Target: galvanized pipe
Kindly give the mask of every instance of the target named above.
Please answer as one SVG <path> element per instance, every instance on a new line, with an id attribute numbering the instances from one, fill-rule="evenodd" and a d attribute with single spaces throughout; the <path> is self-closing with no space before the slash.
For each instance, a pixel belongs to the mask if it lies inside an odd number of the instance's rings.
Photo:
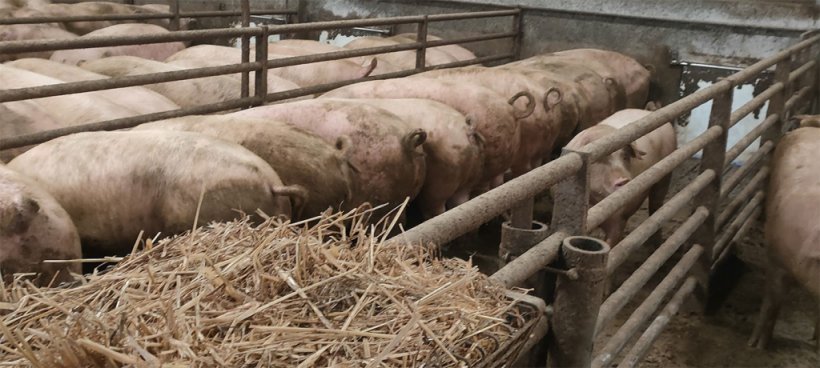
<path id="1" fill-rule="evenodd" d="M 0 150 L 37 144 L 62 136 L 72 134 L 91 131 L 114 130 L 130 128 L 144 123 L 158 120 L 169 119 L 183 116 L 209 114 L 222 111 L 236 109 L 260 103 L 260 99 L 256 97 L 250 97 L 243 99 L 238 99 L 202 106 L 167 111 L 111 120 L 80 125 L 66 127 L 19 136 L 0 139 Z"/>
<path id="2" fill-rule="evenodd" d="M 0 90 L 0 102 L 8 102 L 70 94 L 104 90 L 176 81 L 236 73 L 246 71 L 256 70 L 262 65 L 257 63 L 249 63 L 247 64 L 238 64 L 182 70 L 102 79 L 81 81 L 31 87 Z"/>
<path id="3" fill-rule="evenodd" d="M 777 115 L 779 117 L 776 121 L 774 125 L 764 132 L 761 138 L 759 146 L 768 141 L 777 143 L 783 133 L 783 127 L 788 117 L 785 114 L 784 104 L 792 88 L 792 84 L 789 80 L 789 76 L 791 69 L 791 58 L 784 58 L 778 62 L 775 70 L 774 81 L 781 83 L 785 86 L 779 93 L 772 97 L 767 108 L 767 116 Z"/>
<path id="4" fill-rule="evenodd" d="M 720 255 L 730 243 L 730 241 L 743 224 L 757 207 L 762 204 L 764 197 L 764 192 L 760 190 L 755 193 L 753 198 L 747 203 L 743 209 L 726 228 L 722 231 L 720 236 L 717 240 L 713 252 L 713 259 Z"/>
<path id="5" fill-rule="evenodd" d="M 763 210 L 763 206 L 757 206 L 753 212 L 746 220 L 740 228 L 732 239 L 730 244 L 740 241 L 748 232 L 750 228 L 760 216 Z M 731 246 L 726 246 L 722 252 L 716 259 L 712 267 L 713 272 L 726 258 L 730 254 Z"/>
<path id="6" fill-rule="evenodd" d="M 510 288 L 521 285 L 524 281 L 557 259 L 559 254 L 562 241 L 570 235 L 562 232 L 555 232 L 528 250 L 520 256 L 516 258 L 490 276 L 490 279 L 494 280 L 503 284 L 506 288 Z"/>
<path id="7" fill-rule="evenodd" d="M 661 228 L 663 223 L 671 218 L 686 205 L 690 204 L 695 197 L 708 185 L 717 178 L 715 172 L 711 170 L 706 170 L 699 175 L 685 187 L 666 202 L 662 207 L 643 222 L 639 227 L 634 230 L 611 250 L 607 267 L 608 274 L 612 275 L 615 271 L 634 251 L 638 247 L 642 245 L 644 241 Z"/>
<path id="8" fill-rule="evenodd" d="M 630 201 L 648 190 L 656 183 L 669 174 L 682 163 L 722 134 L 723 128 L 719 126 L 713 126 L 697 137 L 679 148 L 669 155 L 642 173 L 589 209 L 586 232 L 596 228 L 620 208 Z"/>
<path id="9" fill-rule="evenodd" d="M 734 144 L 726 153 L 724 161 L 724 167 L 729 165 L 749 146 L 766 131 L 777 123 L 779 116 L 775 114 L 767 117 L 765 120 L 750 131 Z"/>
<path id="10" fill-rule="evenodd" d="M 241 63 L 248 63 L 250 58 L 250 36 L 244 35 L 240 38 L 241 58 Z M 249 0 L 240 0 L 241 12 L 241 25 L 244 29 L 250 26 L 250 7 Z M 243 98 L 250 96 L 250 75 L 249 71 L 243 71 L 241 74 L 241 82 L 240 97 Z"/>
<path id="11" fill-rule="evenodd" d="M 769 173 L 769 168 L 764 166 L 746 185 L 740 192 L 738 192 L 724 208 L 717 220 L 717 229 L 721 229 L 726 222 L 731 216 L 742 204 L 747 202 L 752 195 L 761 185 L 767 177 Z"/>
<path id="12" fill-rule="evenodd" d="M 423 20 L 417 24 L 417 28 L 416 41 L 419 45 L 416 49 L 416 53 L 415 68 L 419 70 L 426 66 L 427 33 L 428 25 L 427 16 L 425 16 Z"/>
<path id="13" fill-rule="evenodd" d="M 567 155 L 530 171 L 468 201 L 394 237 L 390 240 L 410 244 L 429 243 L 444 244 L 479 227 L 509 209 L 512 205 L 546 190 L 559 181 L 577 171 L 581 165 L 581 158 L 576 155 Z"/>
<path id="14" fill-rule="evenodd" d="M 132 36 L 112 36 L 92 37 L 64 40 L 29 40 L 0 42 L 0 53 L 14 53 L 97 47 L 129 45 L 182 41 L 188 41 L 226 37 L 258 36 L 262 30 L 258 27 L 244 27 L 207 30 L 179 31 L 160 34 L 147 34 Z M 311 31 L 338 28 L 358 27 L 375 25 L 380 26 L 422 22 L 425 16 L 406 16 L 400 17 L 343 20 L 270 26 L 270 32 L 274 34 Z M 495 11 L 433 15 L 428 17 L 428 21 L 441 21 L 463 19 L 477 19 L 490 17 L 507 16 L 518 14 L 518 10 Z M 435 43 L 437 45 L 444 45 L 455 41 L 443 40 Z M 431 41 L 430 48 L 435 44 Z"/>
<path id="15" fill-rule="evenodd" d="M 169 0 L 169 7 L 171 12 L 169 22 L 169 27 L 171 31 L 179 31 L 181 27 L 181 23 L 180 8 L 179 0 Z"/>
<path id="16" fill-rule="evenodd" d="M 771 141 L 767 141 L 749 158 L 747 162 L 743 164 L 740 168 L 729 175 L 724 182 L 721 188 L 720 195 L 720 199 L 725 198 L 727 194 L 733 190 L 745 176 L 753 170 L 757 168 L 757 164 L 761 161 L 763 157 L 773 149 L 774 145 Z"/>
<path id="17" fill-rule="evenodd" d="M 784 88 L 783 84 L 778 82 L 772 85 L 749 101 L 733 112 L 731 113 L 729 127 L 733 127 L 742 119 L 756 109 L 762 106 L 773 96 L 778 93 Z"/>
<path id="18" fill-rule="evenodd" d="M 575 236 L 564 239 L 561 249 L 561 260 L 568 270 L 575 270 L 574 277 L 558 276 L 553 304 L 552 338 L 549 347 L 548 367 L 589 367 L 592 357 L 595 325 L 607 277 L 605 269 L 609 247 L 605 242 L 589 237 Z"/>
<path id="19" fill-rule="evenodd" d="M 641 266 L 630 275 L 628 279 L 621 284 L 619 288 L 606 299 L 601 306 L 596 326 L 596 336 L 609 326 L 616 316 L 623 308 L 676 252 L 705 221 L 709 214 L 708 208 L 698 207 L 688 218 L 685 222 L 680 225 L 671 236 L 650 255 Z"/>
<path id="20" fill-rule="evenodd" d="M 811 85 L 804 87 L 787 100 L 784 105 L 784 111 L 791 111 L 795 104 L 809 95 L 812 89 Z"/>
<path id="21" fill-rule="evenodd" d="M 256 40 L 255 61 L 261 65 L 260 70 L 255 70 L 254 92 L 255 96 L 259 98 L 263 101 L 268 94 L 268 87 L 267 82 L 269 70 L 267 66 L 268 44 L 269 29 L 267 26 L 263 26 L 261 35 L 257 36 Z"/>
<path id="22" fill-rule="evenodd" d="M 90 15 L 68 16 L 46 16 L 26 17 L 6 18 L 0 19 L 0 25 L 32 24 L 74 22 L 109 21 L 141 20 L 164 19 L 169 19 L 173 20 L 175 16 L 173 9 L 174 0 L 169 1 L 171 13 L 115 14 Z M 240 16 L 242 11 L 232 11 L 203 11 L 179 12 L 179 18 L 198 18 L 217 17 Z M 296 14 L 296 11 L 290 10 L 256 10 L 250 12 L 250 15 L 281 15 Z"/>
<path id="23" fill-rule="evenodd" d="M 644 332 L 619 364 L 617 368 L 633 368 L 638 366 L 641 362 L 659 336 L 664 330 L 669 321 L 677 314 L 684 301 L 694 292 L 697 282 L 695 278 L 689 277 L 673 296 L 661 312 Z"/>
<path id="24" fill-rule="evenodd" d="M 669 273 L 632 314 L 624 324 L 611 338 L 592 363 L 592 368 L 608 368 L 626 344 L 651 317 L 658 309 L 665 298 L 688 276 L 689 272 L 699 259 L 704 249 L 700 245 L 694 244 L 685 254 Z"/>

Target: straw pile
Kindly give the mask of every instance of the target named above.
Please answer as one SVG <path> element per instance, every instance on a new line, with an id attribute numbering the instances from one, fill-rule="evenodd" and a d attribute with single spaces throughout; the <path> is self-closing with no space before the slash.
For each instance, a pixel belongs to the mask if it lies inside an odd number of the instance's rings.
<path id="1" fill-rule="evenodd" d="M 246 220 L 210 225 L 187 234 L 154 244 L 147 240 L 142 249 L 105 273 L 87 276 L 82 285 L 69 289 L 39 289 L 22 280 L 0 290 L 0 333 L 0 365 L 48 367 L 107 367 L 116 366 L 155 367 L 229 367 L 398 366 L 455 367 L 473 366 L 508 342 L 528 319 L 519 312 L 519 304 L 504 295 L 504 289 L 493 284 L 466 260 L 437 259 L 429 247 L 398 245 L 384 241 L 395 220 L 367 227 L 363 222 L 364 212 L 323 216 L 308 223 L 284 224 L 272 219 L 255 227 Z"/>

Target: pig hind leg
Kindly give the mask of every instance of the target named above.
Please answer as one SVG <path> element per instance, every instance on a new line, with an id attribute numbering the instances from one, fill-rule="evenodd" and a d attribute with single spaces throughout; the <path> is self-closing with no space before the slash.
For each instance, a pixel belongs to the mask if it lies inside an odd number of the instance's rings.
<path id="1" fill-rule="evenodd" d="M 661 179 L 661 180 L 650 188 L 648 199 L 648 211 L 650 216 L 659 210 L 662 206 L 669 190 L 671 182 L 671 174 Z M 655 246 L 659 246 L 663 241 L 662 229 L 660 229 L 649 238 L 649 243 Z"/>
<path id="2" fill-rule="evenodd" d="M 762 349 L 767 346 L 772 337 L 777 317 L 779 313 L 786 291 L 786 276 L 784 271 L 775 265 L 770 264 L 767 269 L 765 290 L 760 312 L 755 327 L 749 340 L 747 345 Z"/>

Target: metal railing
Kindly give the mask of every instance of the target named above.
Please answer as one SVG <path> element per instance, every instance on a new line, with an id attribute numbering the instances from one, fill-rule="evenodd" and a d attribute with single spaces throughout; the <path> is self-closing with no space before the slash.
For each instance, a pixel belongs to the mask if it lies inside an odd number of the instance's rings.
<path id="1" fill-rule="evenodd" d="M 516 58 L 520 40 L 516 19 L 520 17 L 520 9 L 496 11 L 346 20 L 309 23 L 221 29 L 175 31 L 167 33 L 124 36 L 90 37 L 65 40 L 32 40 L 0 42 L 0 53 L 16 53 L 98 47 L 216 39 L 220 37 L 241 38 L 242 62 L 238 64 L 74 82 L 0 90 L 0 103 L 5 102 L 184 80 L 188 79 L 242 73 L 240 98 L 218 103 L 73 126 L 19 136 L 0 138 L 0 150 L 15 148 L 44 142 L 64 135 L 88 131 L 126 129 L 147 122 L 197 114 L 205 114 L 256 106 L 266 103 L 325 92 L 357 82 L 406 76 L 434 69 L 464 66 Z M 396 25 L 401 24 L 417 24 L 417 42 L 299 56 L 267 60 L 268 35 L 308 31 L 371 26 Z M 417 53 L 416 68 L 396 72 L 272 93 L 268 92 L 267 77 L 270 69 L 296 65 L 374 55 L 414 49 Z M 433 66 L 425 66 L 425 49 L 432 47 L 505 38 L 515 40 L 511 52 Z M 513 17 L 513 31 L 447 40 L 427 40 L 427 25 L 432 22 L 488 18 L 493 17 Z M 255 39 L 256 60 L 249 61 L 250 39 Z M 254 94 L 250 94 L 250 72 L 254 73 Z M 243 24 L 248 24 L 248 7 L 244 6 Z"/>
<path id="2" fill-rule="evenodd" d="M 572 279 L 576 288 L 595 288 L 601 281 L 576 282 L 591 270 L 575 267 L 562 255 L 563 241 L 572 236 L 582 236 L 598 226 L 624 204 L 662 179 L 699 151 L 703 151 L 698 176 L 666 201 L 663 206 L 612 248 L 608 255 L 605 272 L 611 276 L 624 261 L 644 245 L 649 237 L 688 205 L 693 204 L 691 213 L 661 245 L 604 301 L 578 300 L 574 303 L 553 304 L 551 339 L 544 341 L 551 354 L 550 365 L 599 367 L 610 366 L 644 327 L 649 324 L 618 367 L 633 367 L 639 363 L 668 321 L 691 294 L 697 296 L 701 306 L 705 305 L 711 273 L 729 253 L 734 242 L 740 240 L 762 210 L 764 192 L 760 189 L 770 172 L 765 164 L 794 109 L 805 109 L 817 99 L 818 58 L 820 36 L 807 34 L 801 42 L 658 110 L 611 135 L 575 151 L 565 149 L 561 157 L 533 170 L 421 224 L 396 237 L 396 241 L 446 243 L 475 229 L 506 211 L 532 207 L 535 196 L 548 189 L 552 190 L 554 203 L 549 236 L 527 237 L 533 226 L 517 227 L 508 223 L 503 230 L 499 256 L 510 261 L 490 278 L 508 287 L 518 286 L 531 277 L 547 271 L 556 274 L 559 279 Z M 592 208 L 588 206 L 588 168 L 590 164 L 708 101 L 712 102 L 709 125 L 706 130 Z M 613 322 L 616 316 L 682 247 L 684 254 L 662 281 L 593 357 L 590 347 L 566 342 L 592 341 Z M 769 88 L 736 110 L 732 112 L 732 89 L 775 66 L 775 81 Z M 768 102 L 767 118 L 727 150 L 728 131 L 744 117 Z M 741 153 L 757 139 L 761 140 L 758 150 L 741 166 L 725 176 L 721 175 Z M 558 283 L 554 296 L 538 295 L 543 298 L 558 300 L 577 297 L 577 292 Z M 528 244 L 506 244 L 503 231 L 519 232 L 513 239 L 531 239 Z M 742 180 L 753 173 L 751 180 Z"/>

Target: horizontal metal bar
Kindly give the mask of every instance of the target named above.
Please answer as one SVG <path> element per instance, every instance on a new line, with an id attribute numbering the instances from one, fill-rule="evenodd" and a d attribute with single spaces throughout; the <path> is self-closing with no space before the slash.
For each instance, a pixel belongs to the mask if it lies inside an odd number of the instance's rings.
<path id="1" fill-rule="evenodd" d="M 756 109 L 762 106 L 773 96 L 784 88 L 784 84 L 779 82 L 772 85 L 736 110 L 731 113 L 729 125 L 730 128 L 736 125 L 741 120 Z"/>
<path id="2" fill-rule="evenodd" d="M 810 94 L 811 90 L 811 86 L 804 87 L 787 100 L 784 105 L 784 111 L 790 111 L 798 102 L 806 97 Z"/>
<path id="3" fill-rule="evenodd" d="M 758 189 L 768 176 L 770 169 L 764 166 L 743 188 L 742 190 L 732 197 L 731 201 L 724 207 L 716 222 L 716 229 L 721 229 L 726 222 L 730 217 L 742 204 L 747 202 L 754 192 Z"/>
<path id="4" fill-rule="evenodd" d="M 650 236 L 662 227 L 662 224 L 672 218 L 678 211 L 691 202 L 693 198 L 699 194 L 706 186 L 716 179 L 717 175 L 713 170 L 706 170 L 700 174 L 685 187 L 677 193 L 633 231 L 628 234 L 623 240 L 616 245 L 612 246 L 608 259 L 607 270 L 608 274 L 612 275 L 615 271 L 634 251 L 638 247 Z"/>
<path id="5" fill-rule="evenodd" d="M 759 61 L 753 64 L 739 72 L 735 73 L 725 79 L 731 81 L 733 87 L 746 82 L 755 77 L 761 72 L 773 66 L 779 62 L 806 48 L 810 47 L 819 41 L 820 41 L 820 35 L 816 35 L 816 36 L 809 38 L 783 50 L 772 56 Z"/>
<path id="6" fill-rule="evenodd" d="M 697 262 L 703 251 L 702 245 L 694 244 L 659 284 L 632 314 L 624 324 L 610 339 L 592 363 L 593 368 L 609 367 L 610 365 L 626 344 L 636 333 L 652 316 L 658 309 L 663 300 L 688 276 L 690 270 Z"/>
<path id="7" fill-rule="evenodd" d="M 618 368 L 633 368 L 638 366 L 641 362 L 659 336 L 664 330 L 669 321 L 677 314 L 682 304 L 693 292 L 697 284 L 697 280 L 693 277 L 689 277 L 673 296 L 659 315 L 653 321 L 636 342 L 618 366 Z"/>
<path id="8" fill-rule="evenodd" d="M 167 111 L 111 120 L 80 125 L 71 126 L 14 137 L 0 139 L 0 150 L 17 147 L 21 147 L 44 142 L 59 137 L 82 132 L 108 130 L 114 130 L 130 128 L 148 122 L 190 115 L 209 114 L 217 112 L 247 107 L 261 103 L 261 99 L 257 97 L 247 97 L 249 98 L 236 99 L 208 105 Z"/>
<path id="9" fill-rule="evenodd" d="M 520 256 L 514 259 L 489 277 L 497 281 L 509 288 L 517 286 L 536 273 L 557 259 L 560 251 L 562 241 L 569 235 L 562 232 L 556 232 L 551 235 L 532 247 Z"/>
<path id="10" fill-rule="evenodd" d="M 765 132 L 769 128 L 777 122 L 780 117 L 776 114 L 768 116 L 765 120 L 750 131 L 734 144 L 730 149 L 726 151 L 724 163 L 724 167 L 729 165 L 749 146 Z"/>
<path id="11" fill-rule="evenodd" d="M 169 82 L 237 73 L 258 70 L 262 64 L 257 62 L 200 68 L 127 76 L 123 76 L 103 79 L 90 80 L 20 88 L 0 90 L 0 103 L 70 94 L 104 90 Z"/>
<path id="12" fill-rule="evenodd" d="M 532 170 L 435 217 L 390 239 L 408 244 L 430 243 L 444 244 L 479 227 L 525 199 L 530 198 L 546 190 L 558 182 L 568 177 L 581 168 L 582 160 L 578 154 L 570 154 L 559 158 Z"/>
<path id="13" fill-rule="evenodd" d="M 733 244 L 743 239 L 748 232 L 751 227 L 761 215 L 763 210 L 763 206 L 758 206 L 753 212 L 746 220 L 738 231 L 732 239 L 730 244 Z M 712 272 L 719 267 L 729 254 L 731 254 L 731 246 L 727 246 L 715 260 L 711 268 Z"/>
<path id="14" fill-rule="evenodd" d="M 742 178 L 746 176 L 750 172 L 757 167 L 757 163 L 761 161 L 761 159 L 773 149 L 774 145 L 771 141 L 766 141 L 740 168 L 733 172 L 723 181 L 720 193 L 720 198 L 722 199 L 737 186 Z"/>
<path id="15" fill-rule="evenodd" d="M 645 171 L 631 180 L 624 186 L 608 196 L 588 210 L 587 231 L 595 229 L 620 208 L 639 195 L 646 192 L 653 185 L 670 173 L 683 162 L 721 135 L 723 128 L 719 126 L 712 126 L 693 140 L 680 147 L 657 163 L 653 165 Z"/>
<path id="16" fill-rule="evenodd" d="M 145 44 L 181 41 L 188 41 L 226 37 L 258 36 L 262 33 L 261 27 L 243 27 L 241 28 L 229 28 L 206 30 L 180 31 L 158 34 L 149 34 L 130 36 L 87 37 L 65 40 L 29 40 L 0 42 L 0 53 L 14 53 L 111 46 Z M 425 16 L 405 16 L 398 17 L 342 20 L 268 26 L 271 34 L 275 34 L 367 26 L 380 26 L 413 23 L 418 23 L 425 20 Z M 508 16 L 518 14 L 520 9 L 509 10 L 445 14 L 435 15 L 427 17 L 427 21 L 439 21 L 465 19 L 477 19 L 489 17 Z"/>
<path id="17" fill-rule="evenodd" d="M 810 60 L 808 61 L 798 68 L 789 73 L 789 81 L 790 83 L 795 81 L 804 73 L 812 69 L 816 64 L 815 60 Z"/>
<path id="18" fill-rule="evenodd" d="M 174 13 L 139 13 L 137 14 L 104 14 L 69 16 L 46 16 L 10 18 L 0 19 L 0 25 L 31 24 L 48 23 L 71 22 L 108 21 L 135 20 L 166 19 L 174 18 Z M 179 14 L 181 18 L 197 18 L 216 17 L 241 16 L 241 11 L 229 11 L 204 11 L 182 12 Z M 296 10 L 258 10 L 251 11 L 250 15 L 284 15 L 297 14 Z"/>
<path id="19" fill-rule="evenodd" d="M 621 310 L 677 251 L 704 222 L 710 213 L 706 207 L 698 207 L 688 218 L 685 222 L 681 224 L 669 238 L 653 252 L 639 268 L 632 273 L 625 282 L 601 304 L 595 330 L 597 335 L 607 328 Z"/>
<path id="20" fill-rule="evenodd" d="M 513 54 L 502 54 L 504 55 L 487 56 L 474 59 L 450 63 L 427 67 L 420 69 L 413 69 L 367 77 L 318 85 L 268 94 L 263 101 L 269 102 L 322 93 L 352 84 L 361 82 L 403 77 L 434 69 L 457 67 L 513 58 Z"/>
<path id="21" fill-rule="evenodd" d="M 743 209 L 726 228 L 722 230 L 713 248 L 713 259 L 716 259 L 730 243 L 730 241 L 743 224 L 757 207 L 762 204 L 764 197 L 764 192 L 760 190 L 755 193 L 753 198 L 747 203 Z"/>

